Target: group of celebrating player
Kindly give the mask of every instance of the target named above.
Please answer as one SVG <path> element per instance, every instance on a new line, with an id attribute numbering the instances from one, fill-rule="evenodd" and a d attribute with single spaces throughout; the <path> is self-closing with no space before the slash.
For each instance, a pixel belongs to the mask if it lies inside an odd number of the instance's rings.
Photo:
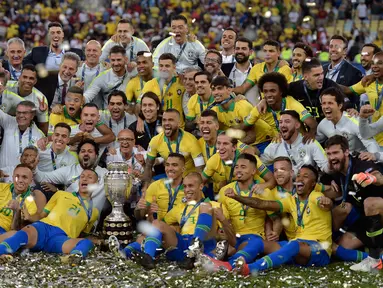
<path id="1" fill-rule="evenodd" d="M 383 75 L 383 52 L 374 44 L 365 44 L 361 54 L 365 75 L 346 60 L 347 39 L 335 34 L 330 41 L 330 63 L 323 68 L 308 45 L 296 42 L 291 64 L 278 58 L 282 49 L 277 41 L 269 40 L 263 44 L 264 62 L 251 64 L 252 42 L 229 28 L 223 31 L 221 43 L 224 51 L 206 50 L 193 35 L 189 35 L 187 19 L 180 14 L 171 19 L 171 36 L 163 40 L 152 54 L 143 40 L 133 36 L 135 28 L 126 19 L 119 22 L 116 34 L 103 46 L 93 39 L 86 44 L 85 53 L 78 49 L 62 50 L 64 35 L 60 22 L 49 24 L 50 47 L 36 47 L 26 56 L 23 40 L 10 38 L 6 51 L 7 59 L 0 68 L 0 125 L 2 129 L 2 142 L 0 148 L 0 208 L 0 259 L 8 262 L 19 248 L 65 254 L 66 261 L 79 263 L 99 241 L 92 233 L 102 230 L 104 219 L 112 210 L 104 188 L 105 163 L 124 160 L 128 165 L 135 184 L 127 194 L 124 210 L 134 223 L 146 220 L 152 225 L 124 248 L 114 235 L 107 240 L 114 254 L 136 261 L 148 269 L 155 267 L 156 259 L 161 255 L 187 269 L 199 264 L 212 270 L 225 269 L 247 275 L 289 263 L 304 266 L 326 266 L 334 256 L 338 260 L 360 262 L 350 267 L 356 271 L 371 271 L 382 268 L 381 247 L 383 243 L 383 201 L 381 196 L 383 151 L 382 125 Z"/>

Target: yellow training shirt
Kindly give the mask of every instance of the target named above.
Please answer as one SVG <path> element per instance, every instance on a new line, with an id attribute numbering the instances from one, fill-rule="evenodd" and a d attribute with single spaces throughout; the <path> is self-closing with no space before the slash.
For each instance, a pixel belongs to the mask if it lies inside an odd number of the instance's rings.
<path id="1" fill-rule="evenodd" d="M 383 84 L 380 84 L 376 81 L 372 83 L 368 86 L 364 88 L 361 82 L 363 81 L 361 81 L 356 84 L 350 87 L 350 88 L 354 93 L 355 94 L 359 96 L 360 95 L 366 93 L 371 106 L 376 110 L 377 110 L 372 117 L 372 122 L 377 122 L 382 115 L 383 117 L 383 102 L 378 109 L 378 103 L 379 95 L 381 92 L 383 88 Z M 380 146 L 383 146 L 383 131 L 375 136 L 374 137 Z"/>
<path id="2" fill-rule="evenodd" d="M 183 154 L 186 160 L 185 165 L 185 169 L 184 176 L 191 172 L 196 171 L 195 167 L 203 166 L 205 163 L 201 151 L 200 147 L 196 138 L 190 133 L 180 129 L 179 136 L 180 141 L 169 142 L 168 138 L 164 134 L 164 132 L 162 132 L 151 139 L 150 144 L 149 142 L 147 157 L 154 159 L 159 155 L 166 160 L 171 152 L 177 152 Z M 170 145 L 171 149 L 168 149 Z"/>
<path id="3" fill-rule="evenodd" d="M 262 62 L 257 64 L 253 66 L 246 80 L 249 83 L 253 86 L 258 83 L 259 80 L 265 73 L 270 72 L 277 72 L 283 74 L 286 78 L 288 82 L 288 83 L 292 82 L 293 77 L 292 76 L 291 68 L 287 65 L 283 66 L 284 67 L 279 68 L 277 63 L 277 67 L 275 67 L 273 71 L 267 71 L 266 62 Z"/>
<path id="4" fill-rule="evenodd" d="M 13 189 L 13 184 L 9 183 L 0 183 L 0 227 L 7 231 L 11 230 L 11 226 L 13 219 L 13 209 L 7 208 L 8 204 L 12 199 L 12 193 L 11 189 Z M 37 207 L 33 197 L 30 190 L 22 194 L 17 196 L 16 199 L 19 203 L 23 202 L 27 209 L 30 215 L 34 215 L 37 211 Z"/>
<path id="5" fill-rule="evenodd" d="M 82 207 L 81 203 L 75 191 L 73 193 L 62 191 L 57 191 L 48 202 L 44 208 L 44 212 L 49 215 L 39 221 L 61 229 L 71 238 L 78 238 L 81 232 L 90 232 L 94 223 L 98 218 L 99 213 L 97 209 L 93 207 L 90 221 L 89 222 L 86 210 Z M 89 209 L 89 200 L 83 199 L 86 208 Z"/>
<path id="6" fill-rule="evenodd" d="M 331 211 L 325 211 L 318 207 L 319 198 L 325 195 L 320 192 L 314 191 L 309 194 L 307 208 L 303 212 L 304 206 L 304 202 L 299 201 L 297 193 L 293 196 L 287 195 L 287 197 L 276 201 L 280 204 L 280 213 L 289 213 L 296 224 L 296 232 L 295 239 L 312 240 L 324 244 L 324 246 L 329 247 L 326 250 L 330 257 L 331 254 L 332 234 L 332 226 Z M 300 211 L 303 211 L 302 224 L 298 225 L 297 201 L 299 203 Z"/>
<path id="7" fill-rule="evenodd" d="M 173 208 L 181 204 L 184 197 L 184 188 L 183 184 L 179 187 L 178 192 L 175 198 L 173 206 L 169 206 L 170 202 L 169 196 L 169 192 L 167 186 L 170 188 L 172 197 L 174 197 L 178 187 L 176 188 L 171 188 L 170 184 L 165 184 L 166 179 L 160 179 L 150 184 L 147 189 L 145 199 L 148 206 L 154 201 L 154 197 L 157 204 L 159 208 L 157 215 L 159 220 L 164 219 L 165 215 Z M 168 212 L 168 207 L 170 209 Z"/>
<path id="8" fill-rule="evenodd" d="M 187 105 L 188 109 L 188 114 L 186 115 L 186 119 L 190 121 L 193 121 L 200 116 L 202 112 L 208 108 L 214 101 L 214 97 L 212 96 L 211 95 L 207 102 L 204 102 L 201 97 L 197 94 L 194 94 L 189 100 Z"/>

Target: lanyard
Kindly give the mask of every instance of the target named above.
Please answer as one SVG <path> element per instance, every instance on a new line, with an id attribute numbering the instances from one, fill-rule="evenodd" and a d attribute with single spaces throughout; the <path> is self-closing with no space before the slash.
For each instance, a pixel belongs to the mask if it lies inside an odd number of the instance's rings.
<path id="1" fill-rule="evenodd" d="M 275 111 L 274 110 L 270 108 L 271 112 L 273 116 L 277 131 L 280 132 L 279 123 L 277 115 Z M 282 98 L 282 106 L 280 111 L 282 112 L 285 111 L 286 107 L 286 99 L 284 98 Z"/>
<path id="2" fill-rule="evenodd" d="M 303 84 L 304 90 L 308 100 L 310 103 L 311 107 L 315 107 L 319 106 L 317 105 L 314 106 L 311 100 L 310 93 L 309 95 L 308 89 L 305 81 Z M 317 94 L 315 98 L 315 104 L 317 104 L 317 101 L 319 98 L 321 90 L 319 89 L 318 88 Z"/>
<path id="3" fill-rule="evenodd" d="M 237 87 L 236 84 L 236 68 L 234 68 L 233 73 L 233 84 L 234 88 Z M 246 76 L 245 81 L 248 76 L 251 69 L 251 68 L 250 66 L 246 73 Z M 241 86 L 243 84 L 242 82 Z"/>
<path id="4" fill-rule="evenodd" d="M 298 73 L 294 73 L 293 76 L 293 82 L 298 81 L 303 79 L 303 76 L 301 75 L 296 74 Z"/>
<path id="5" fill-rule="evenodd" d="M 283 141 L 284 147 L 288 155 L 288 156 L 290 159 L 293 165 L 296 166 L 297 164 L 296 162 L 290 153 L 290 150 L 289 150 L 287 145 L 285 141 Z"/>
<path id="6" fill-rule="evenodd" d="M 277 190 L 278 192 L 283 194 L 287 192 L 293 196 L 294 194 L 295 196 L 296 191 L 296 187 L 293 187 L 292 191 L 291 192 L 284 190 L 281 186 L 277 186 Z"/>
<path id="7" fill-rule="evenodd" d="M 93 203 L 92 199 L 89 200 L 89 207 L 87 208 L 82 198 L 79 194 L 79 192 L 77 192 L 76 195 L 78 198 L 87 215 L 88 221 L 89 222 L 91 218 L 92 215 Z"/>
<path id="8" fill-rule="evenodd" d="M 278 72 L 279 70 L 279 66 L 278 66 L 280 62 L 280 60 L 278 60 L 277 63 L 272 72 Z M 266 63 L 265 63 L 263 71 L 265 73 L 269 72 L 267 67 Z"/>
<path id="9" fill-rule="evenodd" d="M 205 110 L 204 107 L 204 103 L 201 98 L 202 97 L 198 96 L 198 100 L 200 108 L 200 113 L 201 113 Z M 214 102 L 214 98 L 211 96 L 210 95 L 208 102 L 207 101 L 207 106 L 208 108 L 210 104 Z"/>
<path id="10" fill-rule="evenodd" d="M 205 141 L 205 145 L 207 160 L 210 159 L 210 158 L 212 155 L 210 155 L 210 147 Z M 217 149 L 216 150 L 216 146 L 214 146 L 213 155 L 216 153 Z"/>
<path id="11" fill-rule="evenodd" d="M 229 98 L 226 99 L 221 102 L 217 103 L 215 102 L 209 105 L 206 110 L 209 110 L 216 106 L 221 106 L 227 103 L 231 100 L 234 99 L 233 95 L 230 95 Z"/>
<path id="12" fill-rule="evenodd" d="M 182 229 L 184 225 L 185 225 L 187 221 L 194 212 L 200 205 L 204 200 L 205 199 L 201 199 L 200 201 L 196 203 L 189 213 L 186 215 L 185 216 L 188 206 L 190 205 L 186 205 L 183 211 L 183 212 L 180 223 L 180 228 Z"/>
<path id="13" fill-rule="evenodd" d="M 172 84 L 176 82 L 176 77 L 173 77 L 169 83 L 168 83 L 164 93 L 163 88 L 163 86 L 159 85 L 160 86 L 160 90 L 162 101 L 162 106 L 164 106 L 164 99 L 165 95 L 167 95 L 169 91 L 170 87 L 171 89 Z M 169 109 L 168 104 L 167 105 L 167 106 L 165 110 Z M 161 81 L 157 80 L 158 83 Z"/>
<path id="14" fill-rule="evenodd" d="M 25 202 L 25 200 L 31 193 L 31 187 L 29 186 L 26 192 L 22 193 L 20 196 L 21 201 L 20 204 L 20 209 L 22 208 Z M 13 182 L 10 186 L 10 188 L 12 195 L 12 199 L 15 200 L 18 196 L 14 190 L 14 184 Z"/>
<path id="15" fill-rule="evenodd" d="M 16 70 L 10 65 L 10 70 L 12 78 L 14 81 L 18 81 L 18 78 L 16 74 Z"/>
<path id="16" fill-rule="evenodd" d="M 228 181 L 229 183 L 232 182 L 233 175 L 235 166 L 237 161 L 237 159 L 239 155 L 238 151 L 236 149 L 234 159 L 231 165 L 229 179 Z"/>
<path id="17" fill-rule="evenodd" d="M 332 79 L 338 74 L 338 73 L 342 67 L 344 63 L 344 60 L 342 60 L 342 61 L 336 69 L 328 69 L 328 75 L 330 78 L 332 80 L 336 82 L 336 81 Z"/>
<path id="18" fill-rule="evenodd" d="M 377 79 L 376 81 L 376 91 L 378 96 L 377 103 L 375 109 L 378 111 L 380 109 L 383 99 L 383 86 L 382 89 L 379 94 L 379 84 Z"/>
<path id="19" fill-rule="evenodd" d="M 134 58 L 133 49 L 134 47 L 133 42 L 130 48 L 130 62 L 132 62 Z"/>
<path id="20" fill-rule="evenodd" d="M 178 134 L 176 145 L 176 151 L 175 153 L 179 153 L 180 143 L 182 139 L 182 135 L 183 137 L 181 130 L 180 131 L 179 129 Z M 174 153 L 172 148 L 171 146 L 171 142 L 169 140 L 165 135 L 164 137 L 166 142 L 169 150 L 169 153 Z"/>
<path id="21" fill-rule="evenodd" d="M 182 187 L 182 183 L 176 187 L 173 195 L 172 190 L 170 183 L 165 185 L 168 191 L 169 199 L 168 208 L 167 212 L 169 212 L 173 207 L 177 197 L 179 191 Z"/>
<path id="22" fill-rule="evenodd" d="M 57 168 L 55 158 L 56 158 L 55 155 L 54 151 L 51 149 L 50 151 L 52 164 L 53 168 L 53 170 L 56 170 Z"/>
<path id="23" fill-rule="evenodd" d="M 23 135 L 19 129 L 19 154 L 21 155 L 23 151 L 22 139 L 22 135 Z M 32 125 L 30 125 L 29 128 L 28 147 L 29 146 L 33 145 L 32 140 L 31 142 L 32 138 Z"/>
<path id="24" fill-rule="evenodd" d="M 352 167 L 352 159 L 353 158 L 349 157 L 349 166 L 347 170 L 347 173 L 345 177 L 345 182 L 344 184 L 342 178 L 340 178 L 342 193 L 342 201 L 344 202 L 346 200 L 348 193 L 348 188 L 349 182 L 351 175 L 350 175 Z"/>
<path id="25" fill-rule="evenodd" d="M 253 194 L 252 188 L 256 183 L 257 185 L 258 181 L 254 181 L 252 185 L 248 187 L 250 192 L 248 197 L 251 198 Z M 237 193 L 238 196 L 241 196 L 241 190 L 239 186 L 238 181 L 236 181 L 235 189 Z M 249 208 L 250 207 L 241 203 L 242 210 L 244 211 L 244 216 L 246 216 L 246 213 Z"/>
<path id="26" fill-rule="evenodd" d="M 83 65 L 82 74 L 81 81 L 84 81 L 85 77 L 85 73 L 86 67 L 85 62 Z M 96 73 L 95 73 L 94 77 L 97 77 L 98 76 L 100 71 L 100 66 L 102 65 L 98 64 Z"/>
<path id="27" fill-rule="evenodd" d="M 142 91 L 144 86 L 143 81 L 141 75 L 139 78 L 140 84 L 140 88 L 142 93 Z"/>
<path id="28" fill-rule="evenodd" d="M 124 129 L 127 129 L 126 116 L 125 114 L 124 117 Z M 112 128 L 112 118 L 110 118 L 109 121 L 109 126 L 111 130 Z M 116 123 L 118 127 L 118 123 L 116 121 Z"/>
<path id="29" fill-rule="evenodd" d="M 309 198 L 304 201 L 304 206 L 302 212 L 300 209 L 300 202 L 297 195 L 295 198 L 297 211 L 297 225 L 303 227 L 304 227 L 303 222 L 303 216 L 305 211 L 307 207 Z M 307 196 L 310 197 L 310 196 L 311 195 Z"/>
<path id="30" fill-rule="evenodd" d="M 151 140 L 153 136 L 154 137 L 156 134 L 157 136 L 157 126 L 159 126 L 159 120 L 156 121 L 156 126 L 154 130 L 154 134 L 152 137 L 151 133 L 150 128 L 147 122 L 145 120 L 144 122 L 144 126 L 145 130 L 148 135 L 148 136 Z"/>
<path id="31" fill-rule="evenodd" d="M 185 48 L 186 48 L 187 42 L 184 44 L 183 44 L 179 53 L 176 58 L 176 64 L 178 62 Z"/>

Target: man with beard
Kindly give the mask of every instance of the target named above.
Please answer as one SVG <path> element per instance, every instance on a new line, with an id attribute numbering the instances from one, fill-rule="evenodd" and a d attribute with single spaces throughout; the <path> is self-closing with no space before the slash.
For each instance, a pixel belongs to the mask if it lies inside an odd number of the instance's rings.
<path id="1" fill-rule="evenodd" d="M 157 135 L 161 126 L 161 103 L 158 97 L 155 93 L 151 92 L 146 92 L 141 99 L 141 112 L 139 117 L 137 121 L 133 122 L 129 127 L 130 130 L 134 132 L 136 145 L 142 146 L 147 151 L 149 143 L 153 137 Z M 140 120 L 143 121 L 144 127 L 144 131 L 138 131 L 138 123 Z"/>
<path id="2" fill-rule="evenodd" d="M 196 88 L 194 80 L 194 76 L 197 72 L 201 72 L 202 70 L 198 67 L 188 67 L 190 68 L 186 68 L 183 72 L 183 84 L 185 88 L 185 91 L 182 98 L 182 103 L 183 111 L 185 115 L 188 115 L 188 103 L 191 97 L 196 94 Z"/>
<path id="3" fill-rule="evenodd" d="M 107 107 L 107 103 L 108 97 L 111 91 L 116 90 L 125 91 L 128 82 L 132 75 L 126 70 L 126 66 L 128 59 L 126 56 L 126 52 L 124 48 L 120 46 L 115 46 L 110 49 L 109 57 L 112 68 L 100 73 L 93 81 L 85 92 L 84 94 L 85 100 L 87 103 L 91 102 L 95 103 L 103 110 Z"/>
<path id="4" fill-rule="evenodd" d="M 287 96 L 288 86 L 287 80 L 282 74 L 275 72 L 270 72 L 262 76 L 259 80 L 259 87 L 264 95 L 264 98 L 259 105 L 260 106 L 266 104 L 267 106 L 266 113 L 262 114 L 259 111 L 257 106 L 252 109 L 250 114 L 246 118 L 241 128 L 248 130 L 252 128 L 256 122 L 260 119 L 264 120 L 268 125 L 274 129 L 276 133 L 280 133 L 279 123 L 280 113 L 286 110 L 293 110 L 299 113 L 300 121 L 305 124 L 309 130 L 304 139 L 305 144 L 309 139 L 315 139 L 317 124 L 315 120 L 301 104 L 291 96 Z"/>
<path id="5" fill-rule="evenodd" d="M 240 156 L 241 152 L 237 146 L 238 140 L 230 137 L 223 132 L 217 136 L 217 142 L 216 146 L 217 152 L 208 159 L 206 166 L 202 173 L 204 183 L 211 179 L 213 183 L 213 192 L 218 193 L 221 188 L 235 180 L 234 169 L 239 156 Z M 254 179 L 260 181 L 252 188 L 260 191 L 267 188 L 273 188 L 275 185 L 275 181 L 272 174 L 257 156 L 255 156 L 257 160 L 257 172 Z"/>
<path id="6" fill-rule="evenodd" d="M 118 45 L 124 48 L 129 59 L 128 64 L 128 69 L 130 73 L 137 65 L 137 59 L 139 51 L 145 51 L 149 52 L 150 51 L 148 47 L 143 40 L 133 36 L 135 32 L 134 28 L 131 22 L 125 19 L 121 19 L 117 25 L 117 33 L 116 37 L 111 37 L 116 39 L 109 39 L 104 45 L 102 49 L 101 61 L 105 61 L 110 53 L 112 47 Z"/>
<path id="7" fill-rule="evenodd" d="M 258 83 L 260 77 L 266 73 L 271 72 L 277 72 L 283 74 L 286 78 L 288 82 L 291 82 L 292 78 L 290 66 L 281 64 L 279 59 L 281 48 L 279 43 L 275 41 L 271 40 L 267 40 L 263 45 L 263 51 L 265 55 L 265 62 L 260 63 L 255 65 L 251 68 L 250 72 L 245 82 L 241 85 L 233 89 L 233 92 L 237 94 L 244 94 L 251 88 Z"/>
<path id="8" fill-rule="evenodd" d="M 293 196 L 289 195 L 281 200 L 275 201 L 271 201 L 263 200 L 257 197 L 244 197 L 239 195 L 230 189 L 225 192 L 226 197 L 228 197 L 239 202 L 246 207 L 269 211 L 284 212 L 290 214 L 297 226 L 296 234 L 293 240 L 288 242 L 284 241 L 278 243 L 274 243 L 278 250 L 250 264 L 243 257 L 237 260 L 236 267 L 243 275 L 247 275 L 258 272 L 277 267 L 285 263 L 291 262 L 297 265 L 309 267 L 316 266 L 325 266 L 330 263 L 331 249 L 331 213 L 332 201 L 320 192 L 314 191 L 318 178 L 318 172 L 312 165 L 305 165 L 300 168 L 295 184 L 297 193 Z"/>
<path id="9" fill-rule="evenodd" d="M 222 62 L 223 64 L 228 63 L 235 63 L 235 49 L 234 47 L 236 42 L 237 36 L 237 35 L 236 31 L 232 28 L 227 28 L 222 32 L 221 43 L 222 49 L 221 53 L 222 57 Z"/>
<path id="10" fill-rule="evenodd" d="M 159 67 L 159 57 L 165 53 L 171 53 L 177 61 L 175 61 L 176 67 L 176 72 L 181 75 L 186 67 L 198 67 L 198 59 L 203 65 L 205 57 L 205 48 L 201 42 L 197 40 L 189 40 L 188 33 L 189 32 L 187 20 L 184 16 L 180 15 L 176 15 L 171 18 L 171 30 L 172 36 L 165 39 L 157 46 L 153 55 L 153 59 L 155 68 Z"/>
<path id="11" fill-rule="evenodd" d="M 34 87 L 37 82 L 37 71 L 33 65 L 28 64 L 23 67 L 20 75 L 17 82 L 15 81 L 8 81 L 6 89 L 20 96 L 22 98 L 16 98 L 22 101 L 27 100 L 33 102 L 38 109 L 36 109 L 36 115 L 38 127 L 47 135 L 48 129 L 48 102 L 46 98 L 39 90 Z M 16 106 L 12 107 L 11 108 L 8 104 L 7 109 L 9 111 L 4 111 L 11 115 L 15 115 L 15 110 Z"/>
<path id="12" fill-rule="evenodd" d="M 286 110 L 280 113 L 280 118 L 279 122 L 280 132 L 282 138 L 281 142 L 273 142 L 267 146 L 261 158 L 265 165 L 269 165 L 272 164 L 275 158 L 282 156 L 290 158 L 293 165 L 294 172 L 297 173 L 302 166 L 306 164 L 315 165 L 321 169 L 321 171 L 326 172 L 328 163 L 327 158 L 323 149 L 319 143 L 315 140 L 310 142 L 303 143 L 303 137 L 300 132 L 301 124 L 299 115 L 296 111 L 290 110 Z"/>
<path id="13" fill-rule="evenodd" d="M 115 90 L 109 94 L 108 99 L 108 110 L 100 111 L 100 121 L 108 126 L 113 132 L 116 137 L 122 129 L 126 129 L 136 120 L 135 116 L 128 113 L 124 111 L 128 106 L 125 93 L 123 91 Z M 113 142 L 109 147 L 118 148 L 118 143 Z"/>
<path id="14" fill-rule="evenodd" d="M 39 130 L 37 126 L 34 124 L 33 119 L 35 115 L 35 104 L 29 101 L 23 101 L 16 105 L 16 118 L 5 113 L 0 108 L 0 125 L 4 130 L 4 135 L 7 135 L 3 139 L 2 145 L 0 147 L 0 162 L 2 166 L 14 166 L 18 164 L 23 150 L 28 146 L 36 146 L 37 141 L 44 136 L 43 132 Z"/>
<path id="15" fill-rule="evenodd" d="M 358 119 L 349 116 L 346 112 L 342 112 L 344 103 L 344 95 L 338 88 L 328 88 L 322 92 L 321 97 L 320 95 L 322 110 L 326 118 L 321 121 L 318 126 L 316 138 L 320 143 L 324 143 L 329 138 L 334 135 L 342 135 L 348 139 L 350 150 L 351 153 L 358 152 L 363 152 L 376 153 L 380 151 L 379 145 L 377 143 L 373 138 L 363 139 L 359 132 L 359 126 Z"/>
<path id="16" fill-rule="evenodd" d="M 146 83 L 142 91 L 143 94 L 147 92 L 154 92 L 158 96 L 161 101 L 163 110 L 175 109 L 179 112 L 180 118 L 180 127 L 184 128 L 185 124 L 184 119 L 184 115 L 182 107 L 182 96 L 184 93 L 185 89 L 181 80 L 180 77 L 176 76 L 176 67 L 177 59 L 173 54 L 169 53 L 163 53 L 159 58 L 159 78 L 154 78 Z"/>
<path id="17" fill-rule="evenodd" d="M 380 52 L 373 56 L 372 70 L 375 81 L 370 84 L 366 87 L 363 87 L 362 83 L 360 82 L 350 87 L 342 86 L 344 92 L 348 94 L 360 95 L 365 92 L 367 95 L 370 107 L 375 110 L 375 112 L 372 117 L 372 123 L 376 122 L 380 119 L 383 114 L 383 107 L 382 103 L 383 99 L 383 52 Z M 374 136 L 376 140 L 380 146 L 382 151 L 383 143 L 383 133 L 379 133 L 377 134 L 368 136 L 370 137 Z"/>
<path id="18" fill-rule="evenodd" d="M 330 87 L 339 87 L 335 82 L 329 79 L 324 77 L 323 67 L 322 66 L 318 59 L 314 58 L 304 60 L 302 66 L 303 80 L 296 81 L 289 84 L 289 89 L 287 94 L 293 97 L 301 103 L 307 110 L 317 121 L 319 123 L 324 117 L 324 115 L 320 105 L 320 101 L 319 97 L 322 91 Z M 263 113 L 265 109 L 261 109 L 260 112 Z"/>
<path id="19" fill-rule="evenodd" d="M 293 50 L 292 59 L 292 70 L 293 74 L 292 75 L 293 77 L 292 82 L 298 81 L 303 79 L 302 66 L 303 62 L 307 59 L 309 59 L 313 58 L 313 52 L 311 47 L 303 43 L 299 42 L 297 43 L 296 43 Z"/>
<path id="20" fill-rule="evenodd" d="M 186 158 L 184 175 L 195 170 L 202 171 L 205 164 L 197 139 L 191 134 L 180 128 L 180 115 L 178 111 L 174 109 L 169 109 L 164 112 L 162 122 L 163 132 L 153 137 L 149 144 L 145 170 L 143 180 L 147 186 L 151 180 L 152 168 L 157 157 L 161 157 L 166 161 L 170 153 L 182 153 Z"/>
<path id="21" fill-rule="evenodd" d="M 216 50 L 208 50 L 206 53 L 204 65 L 205 71 L 209 73 L 214 78 L 217 76 L 222 75 L 221 69 L 222 61 L 222 55 Z"/>
<path id="22" fill-rule="evenodd" d="M 105 70 L 109 69 L 109 65 L 104 62 L 100 60 L 101 52 L 101 45 L 98 41 L 94 40 L 90 40 L 85 47 L 85 54 L 86 60 L 77 71 L 76 76 L 79 80 L 76 84 L 80 87 L 85 91 L 87 90 L 91 83 L 99 74 Z"/>
<path id="23" fill-rule="evenodd" d="M 197 122 L 200 117 L 201 113 L 205 110 L 214 102 L 214 98 L 212 95 L 210 86 L 212 79 L 211 73 L 204 71 L 195 73 L 194 80 L 197 94 L 194 94 L 190 99 L 188 103 L 188 114 L 186 115 L 186 119 L 191 122 Z"/>
<path id="24" fill-rule="evenodd" d="M 153 79 L 154 75 L 153 67 L 152 54 L 146 51 L 139 51 L 137 54 L 137 67 L 138 75 L 131 79 L 128 83 L 126 87 L 126 92 L 125 90 L 127 100 L 130 105 L 136 105 L 135 113 L 139 114 L 140 108 L 138 102 L 145 84 L 149 81 Z"/>
<path id="25" fill-rule="evenodd" d="M 107 171 L 106 169 L 96 165 L 97 160 L 99 153 L 99 147 L 97 143 L 90 139 L 86 139 L 79 144 L 77 148 L 77 153 L 79 157 L 79 163 L 57 169 L 57 170 L 50 172 L 42 172 L 37 169 L 34 172 L 34 178 L 36 182 L 45 182 L 52 183 L 56 185 L 65 185 L 66 187 L 65 191 L 72 192 L 78 191 L 80 174 L 87 169 L 94 169 L 99 176 L 97 186 L 93 191 L 92 189 L 91 197 L 94 202 L 94 206 L 101 212 L 105 201 L 104 180 L 103 178 Z"/>
<path id="26" fill-rule="evenodd" d="M 380 257 L 383 239 L 383 225 L 381 219 L 383 202 L 381 188 L 383 184 L 383 177 L 374 163 L 368 161 L 364 161 L 350 155 L 348 143 L 347 139 L 340 135 L 336 135 L 328 139 L 325 146 L 326 152 L 329 160 L 330 170 L 333 174 L 330 179 L 333 179 L 338 187 L 338 196 L 336 204 L 339 204 L 339 197 L 343 202 L 335 208 L 333 212 L 336 216 L 335 230 L 343 225 L 343 230 L 355 232 L 357 238 L 353 239 L 347 232 L 339 241 L 340 244 L 348 239 L 352 239 L 351 243 L 347 243 L 348 248 L 352 249 L 363 245 L 369 249 L 369 256 L 361 262 L 350 267 L 353 271 L 362 271 L 369 272 L 375 269 L 382 269 Z"/>
<path id="27" fill-rule="evenodd" d="M 96 126 L 102 127 L 98 124 L 103 122 L 99 122 L 100 117 L 97 105 L 90 103 L 86 103 L 82 109 L 81 114 L 81 124 L 76 125 L 71 127 L 71 131 L 69 145 L 76 145 L 81 142 L 85 139 L 93 139 L 97 143 L 101 145 L 100 148 L 101 149 L 99 154 L 100 158 L 108 145 L 114 141 L 116 137 L 111 129 L 107 127 L 99 132 Z"/>
<path id="28" fill-rule="evenodd" d="M 222 64 L 221 68 L 224 74 L 231 80 L 233 84 L 233 89 L 243 84 L 250 72 L 252 65 L 249 59 L 251 55 L 253 50 L 252 41 L 243 37 L 239 37 L 235 42 L 235 52 L 234 56 L 236 61 Z M 248 101 L 254 105 L 258 104 L 258 89 L 256 85 L 247 91 L 245 95 Z"/>
<path id="29" fill-rule="evenodd" d="M 33 223 L 25 227 L 6 240 L 0 243 L 0 254 L 3 258 L 10 253 L 14 253 L 23 246 L 34 251 L 42 251 L 50 253 L 57 253 L 70 254 L 68 261 L 71 264 L 78 264 L 89 252 L 93 248 L 93 244 L 89 239 L 83 238 L 78 238 L 83 233 L 89 233 L 98 217 L 98 210 L 93 205 L 91 194 L 88 190 L 88 185 L 97 183 L 98 175 L 94 170 L 86 169 L 80 174 L 79 189 L 72 193 L 61 191 L 57 192 L 44 208 L 43 213 L 31 215 L 24 209 L 24 218 Z"/>
<path id="30" fill-rule="evenodd" d="M 211 109 L 217 113 L 220 124 L 220 130 L 226 130 L 230 128 L 238 128 L 245 121 L 246 117 L 250 114 L 253 107 L 247 100 L 242 100 L 236 101 L 232 95 L 231 96 L 232 89 L 228 78 L 224 76 L 218 76 L 212 80 L 211 87 L 213 96 L 215 101 L 211 106 L 213 106 Z M 271 127 L 264 120 L 260 119 L 255 123 L 253 130 L 248 130 L 246 134 L 241 141 L 247 144 L 255 144 L 260 151 L 264 142 L 270 141 L 274 137 L 275 133 Z"/>
<path id="31" fill-rule="evenodd" d="M 20 77 L 23 65 L 23 60 L 26 52 L 25 47 L 24 41 L 19 38 L 15 37 L 8 40 L 6 49 L 5 54 L 7 56 L 8 60 L 9 61 L 3 60 L 0 66 L 9 72 L 10 80 L 17 81 L 18 81 L 19 77 Z"/>

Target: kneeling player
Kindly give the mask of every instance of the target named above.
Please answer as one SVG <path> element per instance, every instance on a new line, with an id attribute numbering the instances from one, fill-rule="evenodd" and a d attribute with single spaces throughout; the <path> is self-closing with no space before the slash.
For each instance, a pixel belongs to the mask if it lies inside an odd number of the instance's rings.
<path id="1" fill-rule="evenodd" d="M 56 192 L 48 203 L 41 214 L 29 215 L 28 211 L 24 209 L 24 218 L 29 221 L 34 223 L 25 227 L 6 240 L 0 243 L 0 255 L 4 255 L 16 252 L 23 246 L 30 249 L 35 252 L 42 251 L 50 253 L 59 253 L 70 254 L 69 260 L 77 262 L 87 255 L 93 247 L 93 243 L 88 239 L 78 238 L 82 231 L 89 232 L 93 226 L 98 217 L 98 210 L 93 207 L 93 203 L 88 192 L 87 185 L 97 183 L 99 177 L 94 170 L 86 169 L 81 173 L 79 185 L 79 191 L 75 193 L 60 191 Z"/>

